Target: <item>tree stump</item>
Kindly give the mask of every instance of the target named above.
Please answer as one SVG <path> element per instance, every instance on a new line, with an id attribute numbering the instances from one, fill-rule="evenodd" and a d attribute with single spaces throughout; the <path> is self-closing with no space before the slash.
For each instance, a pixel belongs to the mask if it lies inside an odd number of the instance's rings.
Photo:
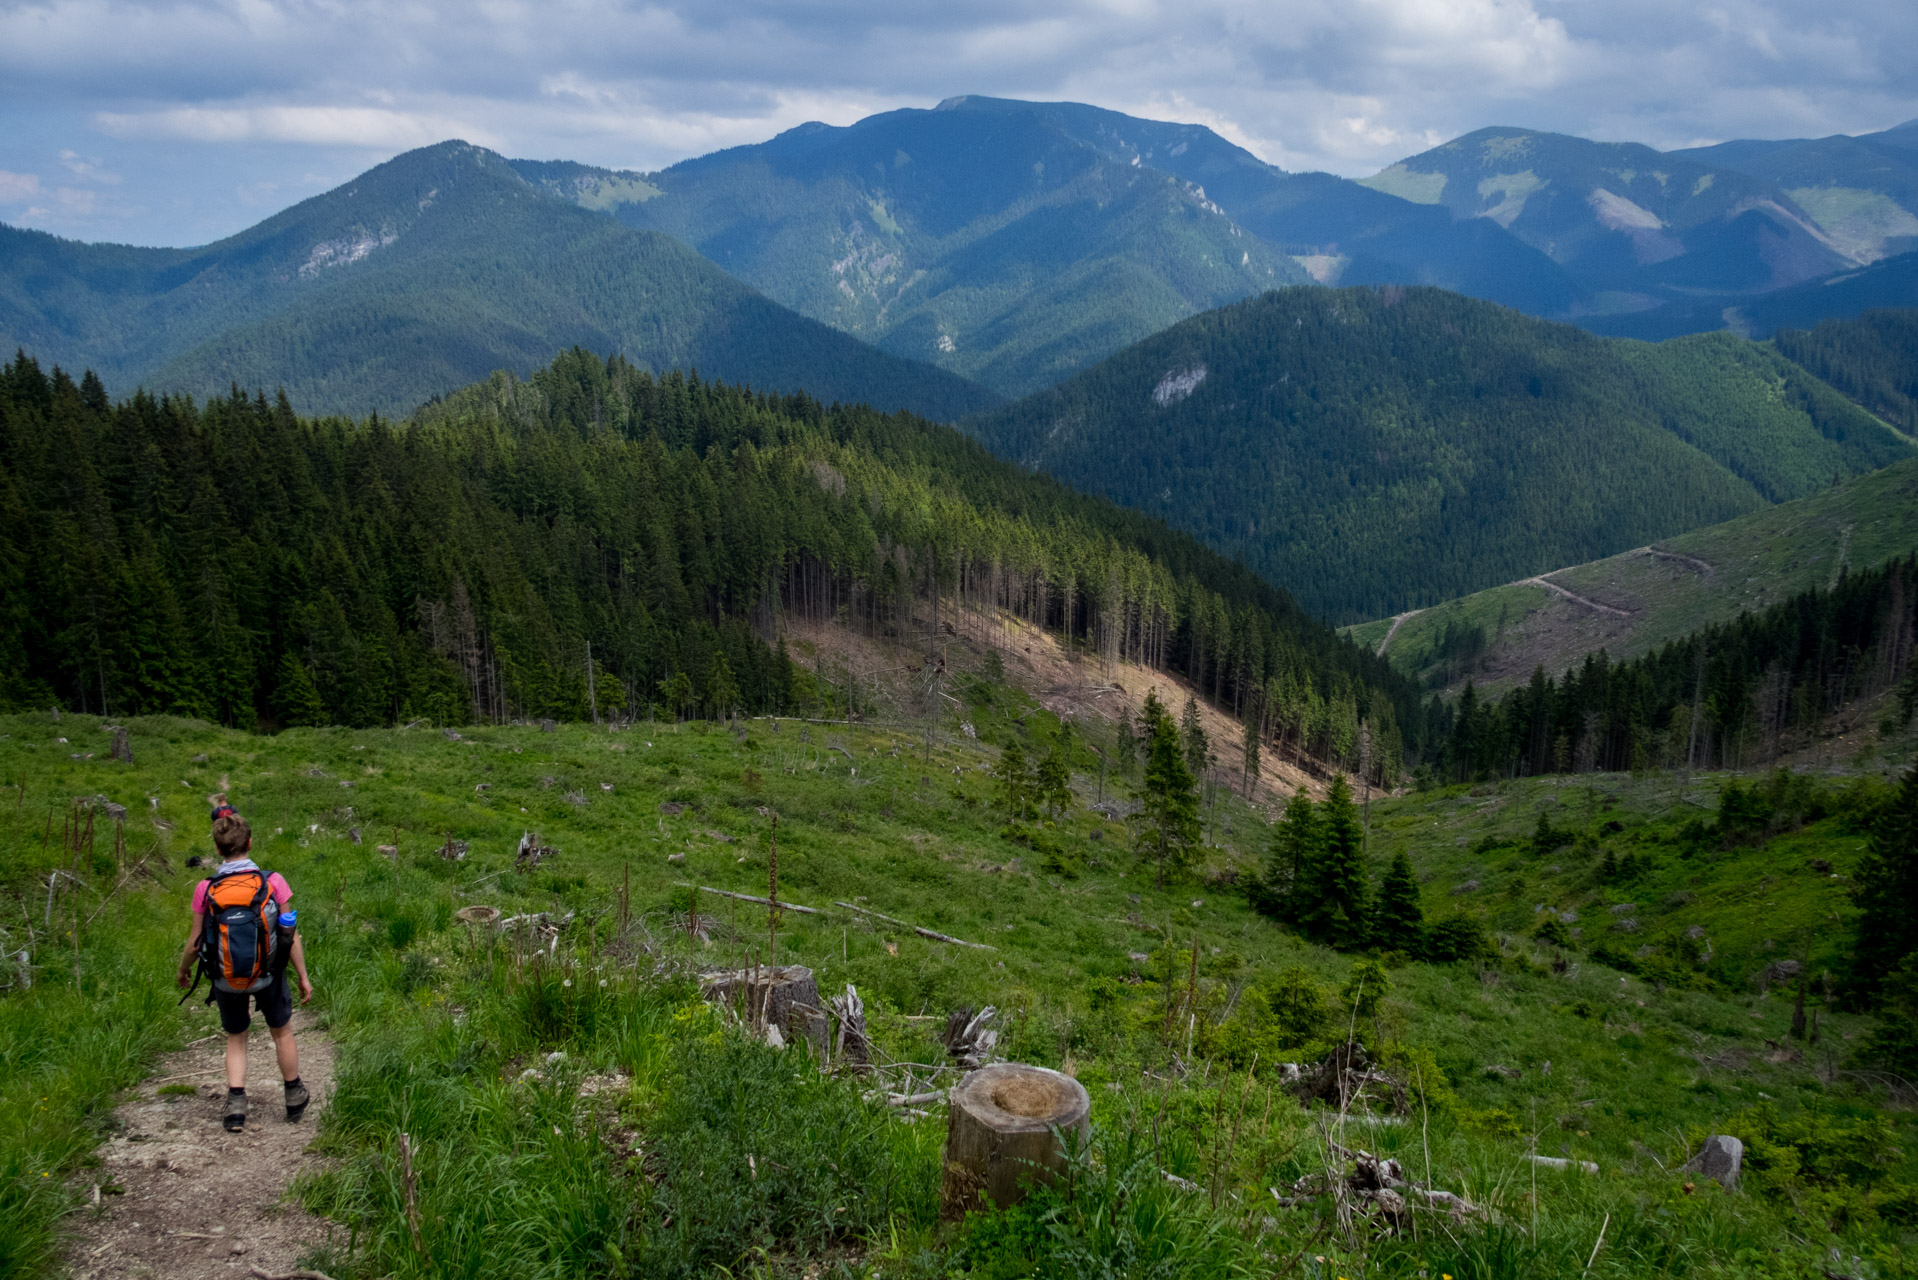
<path id="1" fill-rule="evenodd" d="M 1069 1076 L 1042 1067 L 999 1062 L 969 1073 L 951 1092 L 942 1203 L 944 1216 L 952 1220 L 975 1208 L 1006 1208 L 1021 1201 L 1032 1183 L 1050 1183 L 1065 1169 L 1066 1159 L 1061 1137 L 1064 1133 L 1090 1134 L 1090 1100 L 1085 1088 Z"/>
<path id="2" fill-rule="evenodd" d="M 821 1061 L 827 1056 L 828 1020 L 820 999 L 813 971 L 806 966 L 790 965 L 713 972 L 702 975 L 702 992 L 707 1001 L 737 1010 L 748 1025 L 756 1029 L 778 1028 L 784 1043 L 806 1042 Z"/>

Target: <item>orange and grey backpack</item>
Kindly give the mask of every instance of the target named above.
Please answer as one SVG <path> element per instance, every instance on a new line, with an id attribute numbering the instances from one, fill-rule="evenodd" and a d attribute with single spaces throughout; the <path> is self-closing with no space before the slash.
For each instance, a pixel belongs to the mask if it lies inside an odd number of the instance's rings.
<path id="1" fill-rule="evenodd" d="M 210 1004 L 218 993 L 248 993 L 265 988 L 284 971 L 290 952 L 290 940 L 282 938 L 278 920 L 280 906 L 271 895 L 269 873 L 256 867 L 220 873 L 207 880 L 203 926 L 198 947 L 198 972 L 188 994 L 197 987 L 199 973 L 211 978 Z"/>

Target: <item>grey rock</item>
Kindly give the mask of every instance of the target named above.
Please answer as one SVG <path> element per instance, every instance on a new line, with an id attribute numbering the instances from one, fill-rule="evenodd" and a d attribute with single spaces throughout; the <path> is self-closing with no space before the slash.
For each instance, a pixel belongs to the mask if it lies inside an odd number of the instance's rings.
<path id="1" fill-rule="evenodd" d="M 1683 1171 L 1697 1173 L 1716 1181 L 1727 1190 L 1735 1190 L 1742 1166 L 1743 1146 L 1741 1139 L 1727 1135 L 1712 1135 L 1706 1139 L 1699 1153 L 1683 1167 Z"/>

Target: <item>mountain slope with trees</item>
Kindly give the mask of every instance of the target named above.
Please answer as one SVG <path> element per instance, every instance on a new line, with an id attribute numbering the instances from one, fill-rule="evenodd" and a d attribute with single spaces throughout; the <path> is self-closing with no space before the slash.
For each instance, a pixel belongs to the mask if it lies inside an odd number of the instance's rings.
<path id="1" fill-rule="evenodd" d="M 299 419 L 284 399 L 218 397 L 203 406 L 141 394 L 115 405 L 92 374 L 78 382 L 18 358 L 0 378 L 0 699 L 13 706 L 78 705 L 117 715 L 173 712 L 235 725 L 384 724 L 423 717 L 450 724 L 546 716 L 573 719 L 662 705 L 668 714 L 863 710 L 862 693 L 847 672 L 796 665 L 782 643 L 786 617 L 912 644 L 915 615 L 931 634 L 962 605 L 1001 612 L 1078 650 L 1184 675 L 1222 705 L 1238 707 L 1277 680 L 1376 724 L 1417 718 L 1416 690 L 1387 665 L 1309 618 L 1280 591 L 1160 523 L 995 460 L 954 430 L 911 418 L 643 371 L 576 350 L 524 383 L 504 373 L 435 404 L 409 422 Z M 1337 716 L 1294 728 L 1298 747 L 1344 751 Z"/>
<path id="2" fill-rule="evenodd" d="M 1910 443 L 1775 352 L 1722 334 L 1655 345 L 1611 341 L 1439 290 L 1285 289 L 1184 322 L 1059 387 L 963 424 L 997 453 L 1167 519 L 1282 585 L 1308 608 L 1342 621 L 1381 616 L 1714 523 L 1910 456 Z"/>
<path id="3" fill-rule="evenodd" d="M 1077 140 L 1039 110 L 981 112 L 959 104 L 932 110 L 902 110 L 869 117 L 848 127 L 805 124 L 761 144 L 732 148 L 646 175 L 619 174 L 575 165 L 517 162 L 521 173 L 556 193 L 608 211 L 625 224 L 671 233 L 772 298 L 896 353 L 935 363 L 1013 395 L 1034 391 L 1178 320 L 1278 284 L 1306 281 L 1307 272 L 1257 238 L 1246 234 L 1215 204 L 1165 172 L 1107 158 Z"/>
<path id="4" fill-rule="evenodd" d="M 0 347 L 25 349 L 49 364 L 92 368 L 114 385 L 207 396 L 236 385 L 282 387 L 302 411 L 400 414 L 503 368 L 524 376 L 575 344 L 655 370 L 698 368 L 707 376 L 947 418 L 996 403 L 992 393 L 929 365 L 886 354 L 762 297 L 667 235 L 627 228 L 544 193 L 490 151 L 453 141 L 408 153 L 226 240 L 194 250 L 77 244 L 39 233 L 0 227 Z"/>
<path id="5" fill-rule="evenodd" d="M 1782 329 L 1773 336 L 1774 346 L 1786 356 L 1908 435 L 1918 436 L 1918 310 L 1869 310 L 1856 319 L 1827 319 L 1808 330 Z"/>

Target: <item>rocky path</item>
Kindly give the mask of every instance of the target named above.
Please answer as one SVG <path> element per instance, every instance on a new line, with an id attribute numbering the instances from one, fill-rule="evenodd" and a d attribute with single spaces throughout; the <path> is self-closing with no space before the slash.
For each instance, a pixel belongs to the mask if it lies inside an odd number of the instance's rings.
<path id="1" fill-rule="evenodd" d="M 300 1123 L 286 1122 L 271 1039 L 256 1015 L 250 1042 L 248 1084 L 251 1113 L 244 1133 L 227 1134 L 222 1127 L 224 1037 L 217 1034 L 166 1057 L 156 1075 L 138 1086 L 115 1113 L 114 1134 L 98 1151 L 103 1166 L 86 1174 L 100 1186 L 120 1188 L 121 1194 L 98 1194 L 96 1208 L 79 1216 L 67 1264 L 76 1280 L 181 1280 L 295 1273 L 297 1256 L 325 1239 L 328 1224 L 284 1200 L 285 1189 L 315 1158 L 305 1154 L 333 1088 L 333 1043 L 297 1010 L 294 1022 L 301 1052 L 301 1074 L 313 1097 Z M 160 1092 L 190 1085 L 193 1092 Z"/>

